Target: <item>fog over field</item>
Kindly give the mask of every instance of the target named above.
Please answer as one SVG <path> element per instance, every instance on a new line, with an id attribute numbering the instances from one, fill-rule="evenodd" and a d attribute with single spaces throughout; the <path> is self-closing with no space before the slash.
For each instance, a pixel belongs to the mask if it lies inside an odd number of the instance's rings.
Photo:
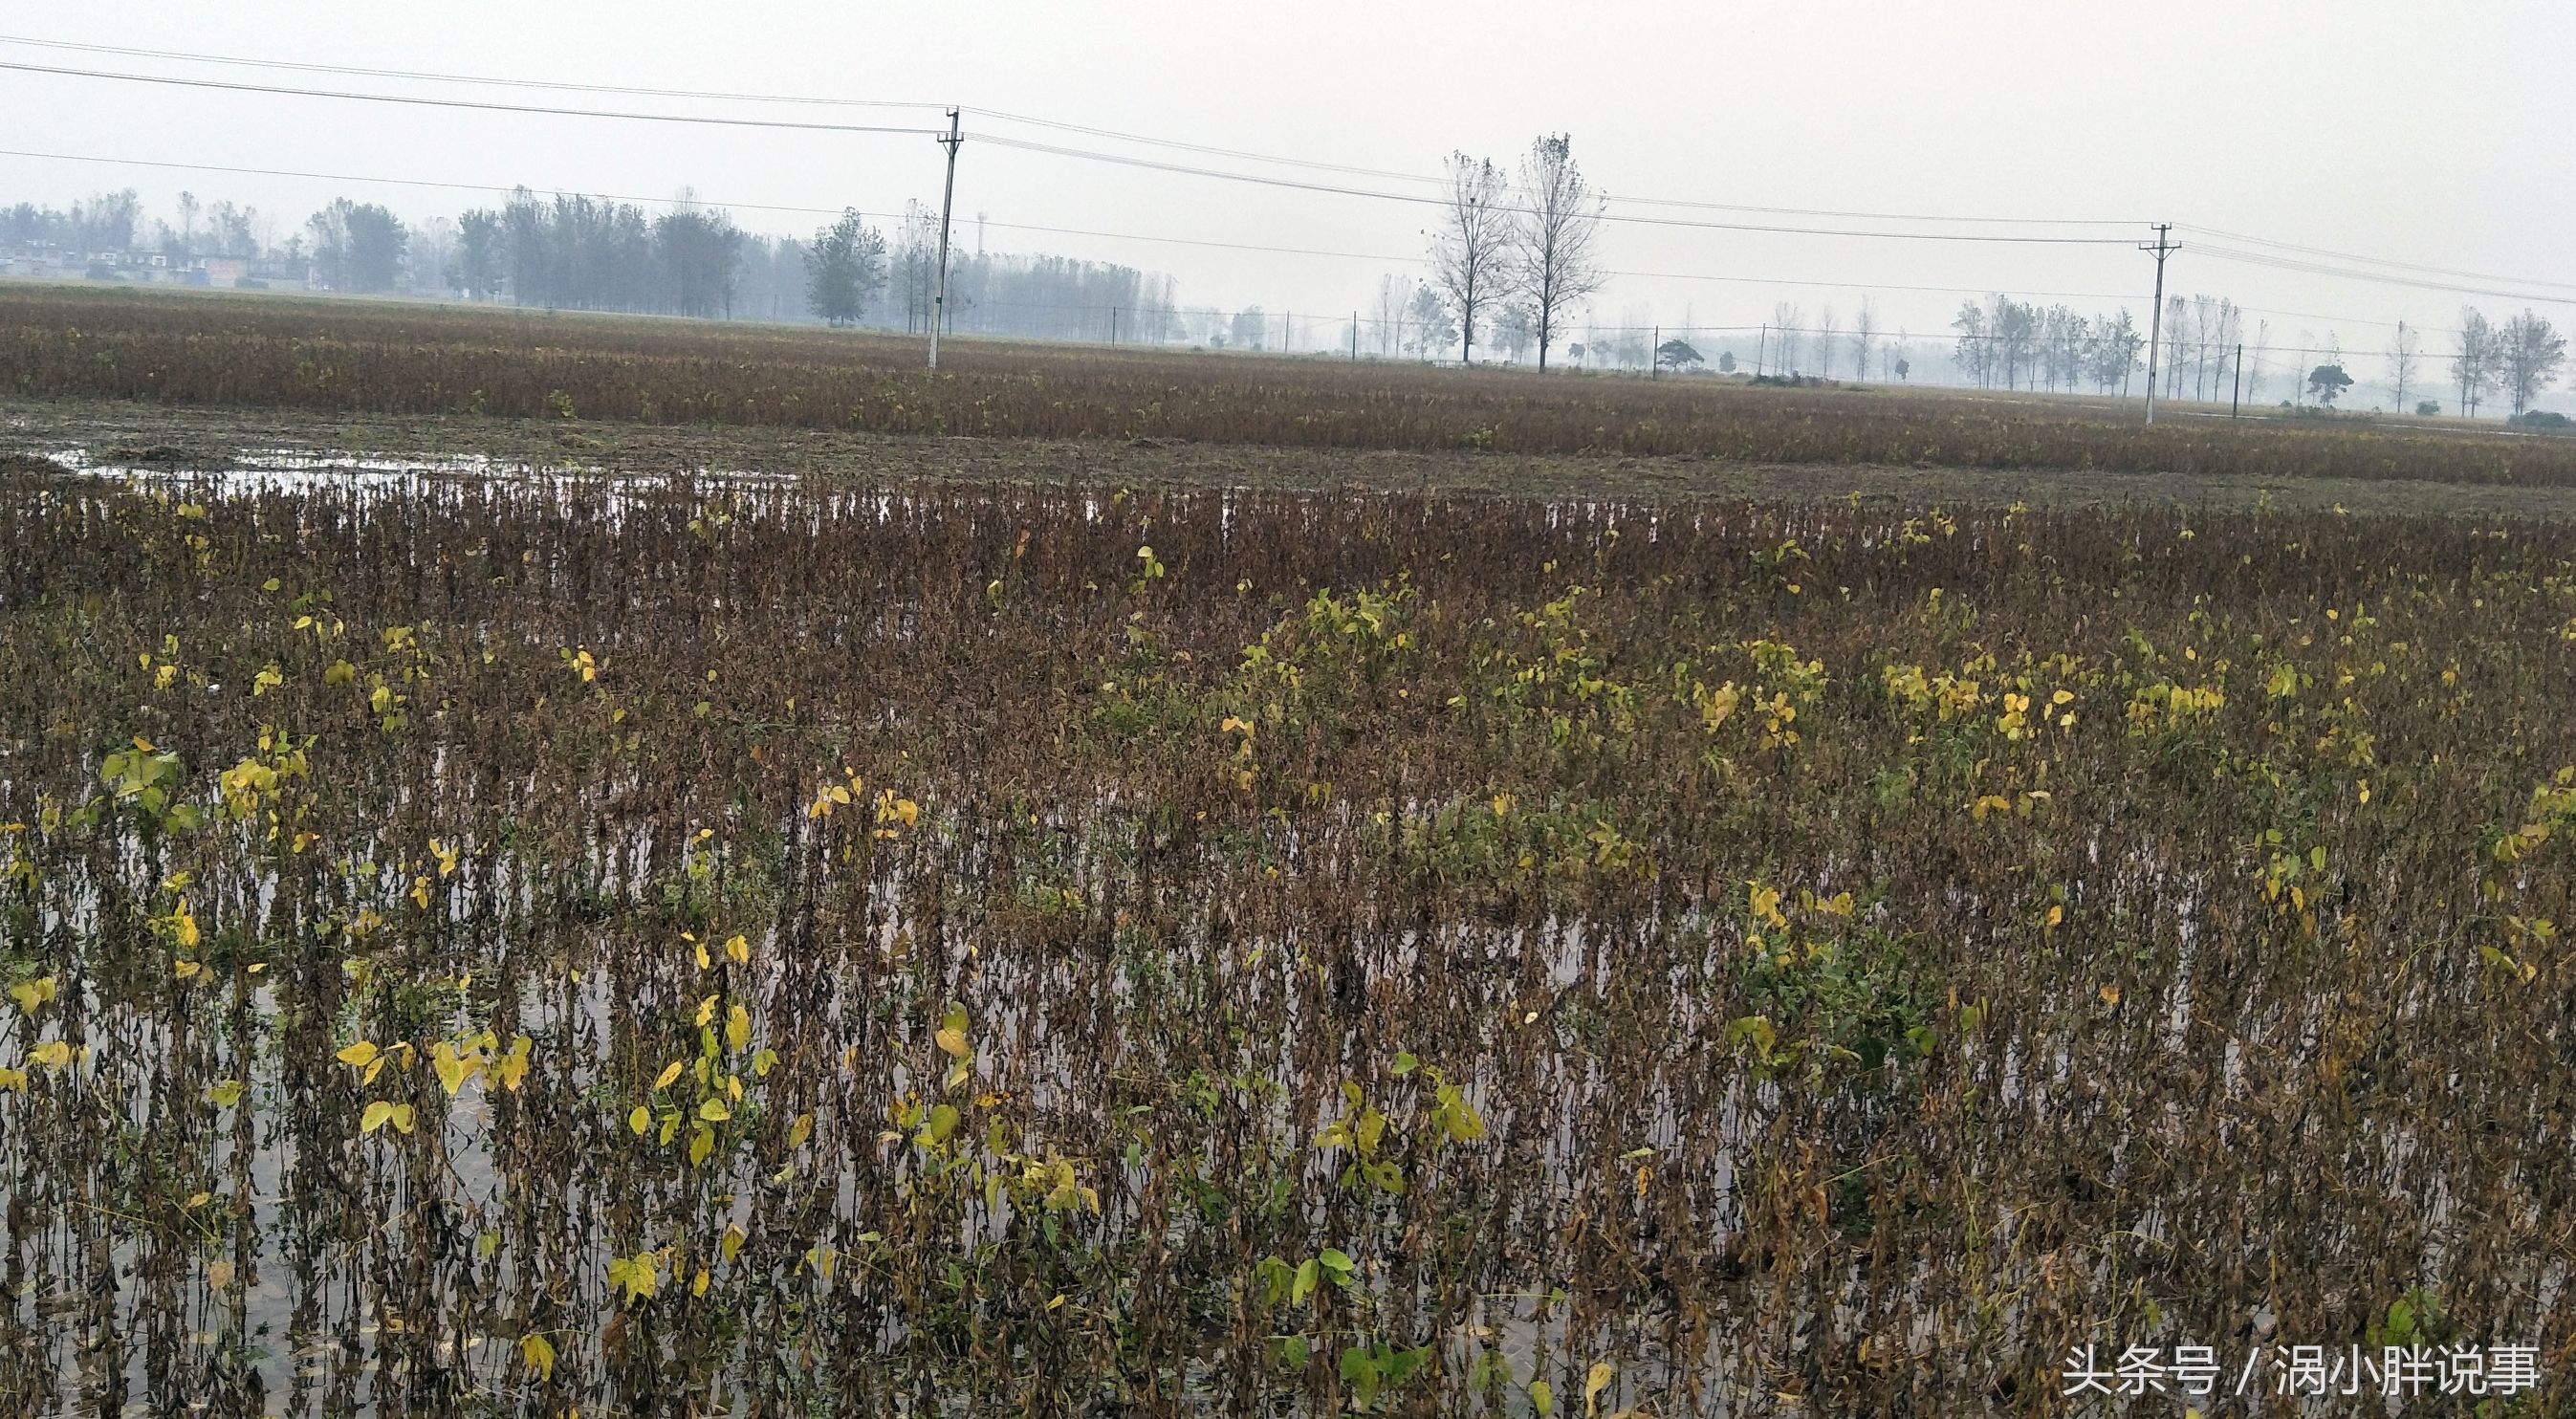
<path id="1" fill-rule="evenodd" d="M 1570 338 L 1632 367 L 1666 328 L 1753 365 L 1852 376 L 1860 321 L 1878 337 L 1864 379 L 1893 380 L 1885 355 L 1903 335 L 1929 377 L 1995 383 L 1948 366 L 1961 302 L 1994 295 L 2149 326 L 2152 222 L 2178 224 L 2168 295 L 2206 298 L 2184 333 L 2214 377 L 2220 347 L 2243 343 L 2262 403 L 2301 396 L 2308 371 L 2332 360 L 2353 374 L 2352 406 L 2396 406 L 2388 350 L 2405 321 L 2436 387 L 2469 303 L 2500 325 L 2527 306 L 2563 325 L 2576 286 L 2563 258 L 2576 198 L 2544 174 L 2574 115 L 2552 68 L 2576 37 L 2576 14 L 2539 2 L 2450 11 L 2374 1 L 2322 11 L 2193 3 L 2140 12 L 2018 5 L 1635 6 L 1607 18 L 1524 4 L 1304 7 L 1289 13 L 1000 4 L 971 11 L 763 4 L 710 19 L 680 8 L 448 6 L 329 26 L 289 6 L 215 12 L 146 0 L 107 30 L 29 14 L 5 34 L 157 53 L 0 45 L 0 60 L 61 69 L 496 103 L 929 130 L 963 106 L 954 236 L 960 253 L 1078 258 L 1133 275 L 969 288 L 956 319 L 1060 338 L 1134 338 L 1137 306 L 1198 312 L 1147 337 L 1402 354 L 1448 157 L 1492 158 L 1509 177 L 1536 136 L 1561 133 L 1612 219 L 1600 245 L 1605 282 L 1569 316 Z M 753 234 L 810 239 L 832 213 L 854 207 L 902 254 L 907 204 L 941 205 L 942 153 L 927 134 L 697 126 L 168 86 L 22 70 L 0 71 L 13 102 L 0 200 L 58 208 L 131 187 L 145 218 L 196 234 L 179 194 L 251 207 L 268 243 L 309 235 L 306 219 L 338 198 L 381 204 L 410 228 L 415 289 L 453 291 L 456 219 L 511 189 L 630 198 L 656 218 L 685 192 Z M 803 318 L 793 256 L 746 270 L 736 316 Z M 590 90 L 444 83 L 380 71 L 599 86 Z M 615 89 L 820 98 L 829 104 L 690 98 Z M 269 171 L 217 172 L 23 156 L 33 153 Z M 1786 362 L 1763 326 L 1792 329 Z M 892 296 L 870 318 L 902 324 Z"/>

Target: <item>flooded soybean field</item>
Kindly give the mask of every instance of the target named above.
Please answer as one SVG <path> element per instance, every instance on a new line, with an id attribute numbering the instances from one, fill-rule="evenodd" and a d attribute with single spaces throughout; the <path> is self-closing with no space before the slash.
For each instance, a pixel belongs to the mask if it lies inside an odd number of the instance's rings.
<path id="1" fill-rule="evenodd" d="M 975 485 L 805 486 L 791 479 L 515 479 L 446 469 L 130 478 L 19 468 L 0 497 L 0 1403 L 26 1414 L 2055 1413 L 2072 1347 L 2512 1343 L 2568 1355 L 2576 968 L 2564 944 L 2576 818 L 2576 532 L 2554 525 L 2348 516 L 1526 500 Z M 2558 1413 L 2556 1374 L 2492 1413 Z"/>

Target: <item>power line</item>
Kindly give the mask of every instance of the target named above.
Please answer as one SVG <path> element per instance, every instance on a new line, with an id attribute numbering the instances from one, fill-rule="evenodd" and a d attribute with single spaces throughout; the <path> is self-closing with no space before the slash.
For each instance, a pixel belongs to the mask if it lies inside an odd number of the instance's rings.
<path id="1" fill-rule="evenodd" d="M 1899 213 L 1754 205 L 1701 200 L 1604 194 L 1604 201 L 1620 204 L 1858 220 L 2059 226 L 2136 226 L 2135 221 L 2091 218 L 2045 218 Z M 1433 185 L 1446 185 L 1448 177 L 1298 159 L 1205 145 L 984 108 L 968 108 L 968 112 L 995 119 L 1202 154 Z M 989 134 L 989 141 L 1011 141 L 1013 146 L 1038 146 Z M 1044 151 L 1073 151 L 1049 148 Z"/>
<path id="2" fill-rule="evenodd" d="M 929 103 L 521 79 L 255 58 L 0 35 L 0 43 L 181 61 L 421 81 L 708 100 L 879 108 L 930 108 Z M 143 83 L 491 111 L 813 131 L 936 134 L 926 128 L 595 110 L 458 100 L 130 74 L 0 61 L 0 68 Z M 991 109 L 967 110 L 997 120 L 1217 156 L 1416 183 L 1440 183 L 1440 177 L 1248 152 Z M 2104 219 L 1981 217 L 1773 207 L 1648 197 L 1608 197 L 1621 204 L 1857 220 L 2030 225 L 2129 225 Z M 1782 234 L 1910 240 L 1996 241 L 2041 244 L 2106 244 L 2117 239 L 1870 231 L 1674 220 L 1604 212 L 1604 220 L 1638 224 Z M 1222 179 L 1435 206 L 1440 199 L 1223 172 L 986 134 L 987 141 L 1045 153 Z M 2557 304 L 2576 303 L 2562 297 L 2388 276 L 2208 248 L 2219 259 L 2345 279 Z M 2496 275 L 2364 256 L 2205 227 L 2189 227 L 2223 238 L 2317 256 L 2471 280 L 2576 289 L 2576 284 Z"/>
<path id="3" fill-rule="evenodd" d="M 0 149 L 0 156 L 44 160 L 471 192 L 511 193 L 540 188 L 539 184 L 474 183 L 19 150 Z M 1969 295 L 2005 294 L 2022 298 L 2127 302 L 2136 293 L 2035 290 L 1996 292 L 1991 285 L 1961 286 L 1859 282 L 1625 269 L 1604 272 L 1613 277 L 1776 287 L 1788 286 L 1882 293 Z M 1194 238 L 989 219 L 988 226 L 1033 233 L 1402 265 L 1418 260 L 1417 256 Z M 686 200 L 710 208 L 830 217 L 850 209 L 724 200 L 700 194 Z M 682 199 L 598 192 L 558 186 L 546 190 L 609 201 L 674 207 L 686 205 Z M 2387 326 L 2390 322 L 2239 305 L 2240 311 L 2331 323 Z M 2453 334 L 2457 331 L 2425 327 L 2427 333 Z M 893 219 L 893 207 L 882 208 Z"/>
<path id="4" fill-rule="evenodd" d="M 663 114 L 503 103 L 136 74 L 0 60 L 0 69 L 144 84 L 444 108 L 688 124 L 830 132 L 939 136 L 939 130 L 906 126 L 831 124 L 805 121 Z M 1625 224 L 1815 236 L 1987 243 L 2063 245 L 2123 245 L 2119 238 L 2003 235 L 1978 233 L 1892 232 L 1715 222 L 1604 213 L 1599 220 Z M 983 141 L 1034 152 L 1261 185 L 1423 205 L 1440 205 L 1441 199 L 1210 169 L 986 134 Z"/>
<path id="5" fill-rule="evenodd" d="M 496 77 L 206 54 L 125 46 L 82 43 L 0 35 L 0 43 L 61 50 L 150 58 L 196 63 L 342 75 L 530 89 L 724 101 L 768 102 L 839 107 L 937 109 L 941 105 L 917 101 L 799 97 L 740 92 L 697 90 Z"/>
<path id="6" fill-rule="evenodd" d="M 982 135 L 984 142 L 1039 153 L 1238 182 L 1417 205 L 1444 206 L 1447 199 L 1211 169 L 1127 155 L 1104 153 L 994 134 Z M 2058 245 L 2128 245 L 2127 239 L 2107 237 L 2035 236 L 1965 233 L 1898 232 L 1718 222 L 1640 216 L 1605 212 L 1598 219 L 1606 222 L 1674 228 L 1820 236 L 1956 242 Z M 1524 211 L 1514 207 L 1502 207 L 1503 211 Z"/>
<path id="7" fill-rule="evenodd" d="M 18 150 L 0 149 L 0 157 L 9 157 L 350 183 L 366 183 L 456 191 L 505 193 L 539 189 L 611 201 L 668 206 L 684 205 L 682 199 L 584 191 L 576 188 L 523 183 L 507 184 L 458 182 Z M 1008 230 L 1274 254 L 1398 264 L 1415 263 L 1419 255 L 1348 251 L 1161 235 L 988 219 L 988 225 Z M 1764 286 L 1794 286 L 1891 293 L 1992 294 L 1992 286 L 1939 286 L 1611 269 L 1606 275 L 1633 279 L 1693 281 Z M 835 216 L 846 209 L 734 201 L 698 194 L 687 202 L 716 209 Z M 2055 299 L 2127 300 L 2126 293 L 2025 291 L 2019 295 Z"/>
<path id="8" fill-rule="evenodd" d="M 905 126 L 864 125 L 585 109 L 255 84 L 245 82 L 147 75 L 0 61 L 0 69 L 146 84 L 459 109 L 676 123 L 828 132 L 939 135 L 939 130 Z M 996 134 L 984 134 L 983 141 L 1034 152 L 1261 185 L 1422 205 L 1440 205 L 1441 199 L 1211 169 L 1035 142 Z M 1999 235 L 1978 233 L 1910 233 L 1714 222 L 1604 213 L 1602 221 L 1667 227 L 1818 236 L 1987 243 L 2070 245 L 2121 245 L 2118 238 Z"/>
<path id="9" fill-rule="evenodd" d="M 206 79 L 145 75 L 30 64 L 0 59 L 0 69 L 147 84 L 443 108 L 685 124 L 848 133 L 933 135 L 938 131 L 923 127 L 837 124 L 777 119 L 736 118 L 587 109 L 306 88 Z"/>
<path id="10" fill-rule="evenodd" d="M 398 186 L 458 191 L 509 193 L 524 189 L 535 191 L 540 185 L 472 183 L 155 160 L 115 158 L 21 150 L 0 149 L 0 156 L 200 172 Z M 737 210 L 835 216 L 845 209 L 726 201 L 702 197 L 684 199 L 580 191 L 574 188 L 555 186 L 544 190 L 608 201 L 670 206 L 695 205 Z"/>
<path id="11" fill-rule="evenodd" d="M 219 55 L 115 45 L 92 44 L 0 35 L 0 43 L 186 62 L 417 81 L 703 100 L 843 107 L 938 109 L 944 105 L 914 101 L 861 99 L 522 79 Z M 1206 155 L 1436 186 L 1448 180 L 1441 176 L 1281 156 L 1203 144 L 982 107 L 966 106 L 964 112 L 997 120 Z M 1878 212 L 1751 205 L 1688 199 L 1609 195 L 1610 203 L 1854 220 L 2057 226 L 2136 226 L 2134 221 L 2093 218 L 2066 219 Z"/>
<path id="12" fill-rule="evenodd" d="M 2384 259 L 2279 241 L 2267 238 L 2190 224 L 2179 224 L 2191 230 L 2233 241 L 2275 248 L 2307 255 L 2465 279 L 2502 282 L 2521 285 L 2548 286 L 2576 290 L 2576 283 L 2486 273 Z"/>
<path id="13" fill-rule="evenodd" d="M 2576 295 L 2546 294 L 2499 289 L 2348 269 L 2320 263 L 2204 245 L 2195 249 L 2222 261 L 2373 283 L 2555 305 L 2576 305 Z"/>

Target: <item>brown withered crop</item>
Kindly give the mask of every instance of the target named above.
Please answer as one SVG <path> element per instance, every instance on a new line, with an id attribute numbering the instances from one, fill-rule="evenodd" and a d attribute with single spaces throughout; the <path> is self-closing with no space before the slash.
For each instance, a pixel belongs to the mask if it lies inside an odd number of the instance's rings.
<path id="1" fill-rule="evenodd" d="M 893 337 L 783 327 L 270 297 L 28 287 L 0 290 L 0 390 L 35 397 L 72 396 L 329 411 L 583 419 L 990 437 L 1202 440 L 1315 448 L 1685 456 L 1742 462 L 2170 472 L 2192 476 L 2327 477 L 2576 486 L 2576 439 L 2460 433 L 2355 420 L 2245 424 L 2177 416 L 2154 426 L 2097 401 L 1916 392 L 1752 389 L 1705 379 L 1664 381 L 1150 350 L 957 341 L 935 377 L 922 370 L 918 343 Z"/>
<path id="2" fill-rule="evenodd" d="M 2566 948 L 2576 776 L 2576 533 L 2553 526 L 2256 513 L 2198 526 L 2177 510 L 1989 511 L 721 482 L 435 480 L 369 488 L 15 475 L 0 490 L 0 1405 L 12 1413 L 581 1414 L 1270 1413 L 2057 1414 L 2070 1349 L 2209 1343 L 2234 1363 L 2273 1344 L 2569 1346 L 2576 969 Z M 416 358 L 598 370 L 616 388 L 649 359 L 453 344 Z M 2563 1413 L 2564 1365 L 2492 1413 Z M 309 353 L 335 371 L 403 368 L 402 340 L 342 365 L 337 334 Z M 464 331 L 486 320 L 395 312 L 385 329 Z M 158 336 L 86 332 L 121 368 Z"/>

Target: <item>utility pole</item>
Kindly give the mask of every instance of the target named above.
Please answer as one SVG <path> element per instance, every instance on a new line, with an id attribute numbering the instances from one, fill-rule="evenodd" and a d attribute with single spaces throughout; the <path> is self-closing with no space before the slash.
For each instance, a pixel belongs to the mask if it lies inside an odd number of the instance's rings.
<path id="1" fill-rule="evenodd" d="M 2236 347 L 2233 373 L 2234 387 L 2231 397 L 2231 419 L 2237 418 L 2241 407 L 2243 348 L 2241 341 Z"/>
<path id="2" fill-rule="evenodd" d="M 928 350 L 928 369 L 936 371 L 941 330 L 945 315 L 945 290 L 948 272 L 951 211 L 953 204 L 954 179 L 957 156 L 962 140 L 959 124 L 959 110 L 953 108 L 947 111 L 951 126 L 947 134 L 936 139 L 947 149 L 946 179 L 944 188 L 937 273 Z"/>
<path id="3" fill-rule="evenodd" d="M 1355 310 L 1352 317 L 1350 351 L 1350 360 L 1356 364 L 1358 354 L 1359 311 Z"/>
<path id="4" fill-rule="evenodd" d="M 1118 341 L 1119 307 L 1113 306 L 1110 315 L 1110 346 L 1115 347 Z"/>
<path id="5" fill-rule="evenodd" d="M 1653 344 L 1650 348 L 1650 382 L 1659 378 L 1660 360 L 1660 325 L 1653 327 Z"/>
<path id="6" fill-rule="evenodd" d="M 2151 425 L 2154 417 L 2165 267 L 2166 258 L 2180 246 L 2168 240 L 2171 224 L 2160 223 L 2155 225 L 2159 236 L 2153 245 L 2141 244 L 2140 249 L 2154 255 L 2156 262 L 2155 294 L 2151 314 L 2149 381 L 2146 393 L 2145 422 Z"/>
<path id="7" fill-rule="evenodd" d="M 1765 374 L 1765 352 L 1767 348 L 1767 321 L 1762 325 L 1757 344 L 1757 377 Z"/>

